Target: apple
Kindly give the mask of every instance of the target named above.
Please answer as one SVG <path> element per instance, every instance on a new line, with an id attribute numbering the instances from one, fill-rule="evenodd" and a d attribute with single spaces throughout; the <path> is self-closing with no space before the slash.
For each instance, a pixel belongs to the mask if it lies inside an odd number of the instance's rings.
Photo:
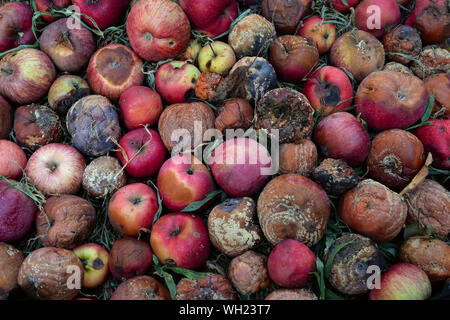
<path id="1" fill-rule="evenodd" d="M 107 280 L 109 271 L 108 270 L 109 254 L 107 250 L 103 247 L 97 244 L 93 243 L 87 243 L 77 247 L 73 250 L 74 254 L 79 258 L 82 263 L 84 267 L 84 276 L 82 284 L 83 288 L 91 289 L 96 288 L 104 284 Z"/>
<path id="2" fill-rule="evenodd" d="M 397 263 L 391 267 L 382 275 L 380 283 L 380 288 L 371 290 L 370 295 L 370 300 L 426 300 L 431 296 L 432 290 L 431 283 L 426 273 L 421 269 L 413 264 L 405 263 Z"/>
<path id="3" fill-rule="evenodd" d="M 182 210 L 192 202 L 202 200 L 211 192 L 215 189 L 214 181 L 207 167 L 199 160 L 192 155 L 184 154 L 178 154 L 165 162 L 158 173 L 157 184 L 164 206 L 173 212 Z M 205 208 L 204 205 L 199 211 Z"/>
<path id="4" fill-rule="evenodd" d="M 342 13 L 346 13 L 350 11 L 350 8 L 355 7 L 356 7 L 360 0 L 345 0 L 347 1 L 339 0 L 328 0 L 328 4 L 329 2 L 333 8 Z"/>
<path id="5" fill-rule="evenodd" d="M 294 239 L 286 239 L 275 246 L 270 253 L 267 263 L 268 272 L 271 279 L 279 286 L 289 288 L 299 288 L 304 287 L 316 269 L 316 257 L 312 251 L 304 244 Z"/>
<path id="6" fill-rule="evenodd" d="M 327 53 L 336 39 L 336 29 L 334 23 L 323 23 L 324 21 L 321 17 L 317 16 L 313 16 L 303 21 L 303 25 L 299 30 L 297 34 L 307 38 L 311 38 L 317 47 L 320 55 Z"/>
<path id="7" fill-rule="evenodd" d="M 185 61 L 172 61 L 164 64 L 159 68 L 155 76 L 155 81 L 156 89 L 166 103 L 169 104 L 188 102 L 191 97 L 195 96 L 195 85 L 197 80 L 201 73 L 195 66 Z"/>
<path id="8" fill-rule="evenodd" d="M 78 76 L 72 75 L 62 75 L 54 81 L 48 92 L 48 100 L 49 106 L 59 114 L 66 114 L 72 105 L 79 100 L 84 97 L 90 95 L 90 89 L 88 84 L 85 80 Z"/>
<path id="9" fill-rule="evenodd" d="M 10 1 L 0 5 L 0 52 L 3 52 L 12 49 L 21 45 L 26 45 L 33 44 L 36 39 L 35 38 L 32 31 L 32 21 L 33 13 L 30 7 L 26 4 L 22 2 L 16 2 Z"/>
<path id="10" fill-rule="evenodd" d="M 380 39 L 386 32 L 392 30 L 396 25 L 400 24 L 400 8 L 396 0 L 362 0 L 355 9 L 355 23 L 357 28 L 370 33 Z M 379 19 L 374 21 L 374 7 L 379 10 L 375 12 L 380 14 Z"/>
<path id="11" fill-rule="evenodd" d="M 188 45 L 191 34 L 191 29 L 189 20 L 182 8 L 176 2 L 169 0 L 140 0 L 131 9 L 127 18 L 127 32 L 130 43 L 133 49 L 141 58 L 151 61 L 160 61 L 175 57 L 184 52 Z"/>
<path id="12" fill-rule="evenodd" d="M 138 236 L 141 228 L 149 229 L 151 227 L 155 215 L 158 210 L 158 201 L 157 196 L 154 190 L 145 184 L 141 183 L 134 183 L 125 186 L 116 191 L 111 198 L 108 207 L 108 214 L 109 220 L 115 229 L 125 235 L 132 236 Z"/>
<path id="13" fill-rule="evenodd" d="M 151 247 L 147 242 L 131 237 L 125 237 L 114 242 L 110 252 L 109 269 L 114 277 L 118 279 L 123 280 L 146 274 L 152 265 L 153 264 Z"/>
<path id="14" fill-rule="evenodd" d="M 144 75 L 142 71 L 142 60 L 127 46 L 120 44 L 109 44 L 96 51 L 89 61 L 87 72 L 87 78 L 92 91 L 97 94 L 102 95 L 114 102 L 118 101 L 122 93 L 128 89 L 133 87 L 142 85 L 144 79 Z"/>
<path id="15" fill-rule="evenodd" d="M 86 15 L 92 18 L 100 29 L 103 30 L 111 26 L 120 24 L 128 8 L 130 1 L 128 0 L 72 0 L 73 4 L 79 7 L 81 13 Z M 82 16 L 83 21 L 93 28 L 94 26 L 90 19 L 89 19 L 84 16 Z"/>
<path id="16" fill-rule="evenodd" d="M 200 42 L 196 40 L 191 39 L 185 52 L 178 57 L 178 60 L 183 61 L 188 61 L 195 64 L 198 60 L 198 56 L 201 49 L 202 48 Z"/>
<path id="17" fill-rule="evenodd" d="M 314 73 L 306 82 L 303 88 L 303 92 L 314 109 L 323 111 L 324 114 L 335 112 L 348 108 L 352 105 L 353 97 L 353 87 L 346 73 L 340 69 L 332 66 L 325 66 Z"/>
<path id="18" fill-rule="evenodd" d="M 152 126 L 157 123 L 163 110 L 163 106 L 161 98 L 159 94 L 149 88 L 141 86 L 136 86 L 125 91 L 121 96 L 119 101 L 122 120 L 125 126 L 129 131 L 147 125 Z"/>
<path id="19" fill-rule="evenodd" d="M 11 102 L 17 104 L 23 105 L 35 102 L 46 96 L 48 91 L 56 76 L 55 68 L 50 58 L 44 52 L 31 48 L 26 48 L 16 52 L 12 52 L 4 56 L 0 61 L 0 94 Z"/>
<path id="20" fill-rule="evenodd" d="M 16 189 L 22 186 L 13 180 L 8 180 L 9 183 L 3 180 L 0 180 L 0 203 L 2 204 L 0 207 L 0 242 L 14 242 L 24 237 L 29 231 L 33 225 L 37 210 L 37 207 L 31 198 L 27 196 L 22 192 Z M 16 184 L 16 188 L 11 187 L 9 184 Z"/>
<path id="21" fill-rule="evenodd" d="M 12 128 L 13 118 L 13 111 L 11 106 L 1 95 L 0 97 L 0 139 L 7 139 L 9 136 L 10 132 Z"/>
<path id="22" fill-rule="evenodd" d="M 81 154 L 73 146 L 58 143 L 54 143 L 43 146 L 33 153 L 30 158 L 25 169 L 26 174 L 30 182 L 40 191 L 45 195 L 70 194 L 76 194 L 80 189 L 82 182 L 83 173 L 86 166 L 85 160 Z"/>
<path id="23" fill-rule="evenodd" d="M 194 28 L 207 35 L 212 38 L 216 37 L 226 32 L 230 28 L 231 24 L 238 16 L 238 9 L 236 0 L 180 0 L 180 4 L 193 24 Z"/>
<path id="24" fill-rule="evenodd" d="M 200 50 L 198 58 L 198 63 L 199 67 L 202 72 L 210 72 L 219 74 L 223 75 L 227 75 L 236 62 L 236 57 L 234 52 L 231 46 L 226 43 L 220 41 L 216 41 L 206 45 Z"/>
<path id="25" fill-rule="evenodd" d="M 279 78 L 283 81 L 294 83 L 299 83 L 314 70 L 319 61 L 319 53 L 316 47 L 310 38 L 305 38 L 300 36 L 290 35 L 285 35 L 278 38 L 273 44 L 270 49 L 269 56 L 269 61 L 273 66 Z"/>
<path id="26" fill-rule="evenodd" d="M 135 129 L 129 132 L 122 137 L 119 142 L 119 149 L 117 152 L 117 157 L 125 168 L 126 173 L 137 178 L 150 177 L 157 173 L 163 164 L 167 152 L 158 132 L 154 130 L 145 128 L 138 129 Z"/>
<path id="27" fill-rule="evenodd" d="M 185 213 L 170 213 L 161 217 L 153 226 L 150 238 L 150 242 L 154 253 L 163 264 L 174 267 L 174 266 L 189 269 L 198 269 L 205 264 L 209 254 L 210 249 L 210 245 L 207 228 L 205 224 L 201 218 L 193 214 Z"/>
<path id="28" fill-rule="evenodd" d="M 53 10 L 60 10 L 67 7 L 71 5 L 71 0 L 36 0 L 36 7 L 37 11 L 42 12 L 40 13 L 51 14 L 52 9 Z M 50 23 L 56 21 L 58 18 L 50 16 L 41 15 L 41 18 L 45 21 Z"/>
<path id="29" fill-rule="evenodd" d="M 75 73 L 82 71 L 88 63 L 91 56 L 96 50 L 96 45 L 93 33 L 84 27 L 74 28 L 69 24 L 69 18 L 64 18 L 51 23 L 51 24 L 46 27 L 40 38 L 40 49 L 48 55 L 59 69 L 66 72 Z"/>
<path id="30" fill-rule="evenodd" d="M 216 181 L 223 190 L 231 197 L 241 197 L 253 195 L 263 187 L 270 178 L 270 168 L 272 164 L 272 160 L 270 155 L 266 148 L 255 140 L 246 138 L 236 138 L 224 142 L 217 147 L 212 153 L 209 162 L 210 168 Z"/>
<path id="31" fill-rule="evenodd" d="M 370 151 L 371 144 L 369 136 L 362 125 L 352 114 L 345 112 L 338 112 L 330 115 L 321 120 L 316 127 L 314 134 L 314 141 L 321 152 L 326 158 L 342 159 L 349 165 L 353 167 L 357 167 L 363 164 Z"/>
<path id="32" fill-rule="evenodd" d="M 26 166 L 27 160 L 26 156 L 23 150 L 15 143 L 11 141 L 7 140 L 0 140 L 0 175 L 9 178 L 19 180 L 22 176 L 23 170 Z"/>

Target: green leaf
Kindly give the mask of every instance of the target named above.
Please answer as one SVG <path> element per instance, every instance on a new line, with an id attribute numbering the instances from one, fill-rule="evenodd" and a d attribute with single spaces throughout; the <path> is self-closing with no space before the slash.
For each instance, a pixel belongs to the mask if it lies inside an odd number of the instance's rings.
<path id="1" fill-rule="evenodd" d="M 431 116 L 435 100 L 435 96 L 436 95 L 432 94 L 429 100 L 427 108 L 425 112 L 422 116 L 421 118 L 421 122 L 423 123 L 429 120 L 430 116 Z"/>
<path id="2" fill-rule="evenodd" d="M 324 266 L 322 261 L 317 256 L 316 262 L 316 266 L 317 270 L 318 271 L 313 273 L 316 278 L 319 287 L 320 293 L 320 299 L 323 300 L 326 298 L 326 291 L 324 273 Z"/>
<path id="3" fill-rule="evenodd" d="M 349 6 L 348 2 L 345 0 L 341 0 L 342 2 L 345 6 Z"/>
<path id="4" fill-rule="evenodd" d="M 325 271 L 325 277 L 328 278 L 331 271 L 331 270 L 335 257 L 340 250 L 341 250 L 348 245 L 353 242 L 353 240 L 341 244 L 336 247 L 330 254 L 329 258 L 327 259 Z"/>
<path id="5" fill-rule="evenodd" d="M 198 272 L 191 270 L 183 268 L 177 267 L 172 267 L 164 266 L 166 267 L 162 267 L 166 270 L 172 271 L 178 274 L 185 276 L 186 278 L 193 279 L 204 279 L 205 276 L 209 274 L 205 272 Z"/>
<path id="6" fill-rule="evenodd" d="M 202 200 L 198 201 L 196 201 L 191 203 L 182 210 L 180 211 L 183 212 L 194 212 L 198 210 L 202 207 L 207 203 L 223 192 L 222 190 L 215 190 L 211 192 Z"/>
<path id="7" fill-rule="evenodd" d="M 327 300 L 346 300 L 345 298 L 338 295 L 331 290 L 327 288 L 326 289 L 326 296 Z"/>

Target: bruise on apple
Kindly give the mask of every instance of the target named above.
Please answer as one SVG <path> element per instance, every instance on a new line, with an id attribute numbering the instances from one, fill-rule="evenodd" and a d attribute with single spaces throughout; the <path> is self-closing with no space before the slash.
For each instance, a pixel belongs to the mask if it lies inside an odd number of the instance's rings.
<path id="1" fill-rule="evenodd" d="M 109 268 L 114 277 L 121 279 L 129 279 L 138 276 L 143 275 L 148 271 L 152 264 L 152 252 L 148 243 L 131 237 L 128 237 L 115 241 L 110 251 Z"/>
<path id="2" fill-rule="evenodd" d="M 268 91 L 256 105 L 255 129 L 269 132 L 274 129 L 278 129 L 279 133 L 280 143 L 297 143 L 301 140 L 310 138 L 313 129 L 314 123 L 313 115 L 314 111 L 306 97 L 302 93 L 290 88 L 282 88 Z"/>
<path id="3" fill-rule="evenodd" d="M 291 34 L 295 33 L 296 29 L 307 10 L 307 8 L 302 1 L 280 0 L 264 0 L 262 4 L 262 13 L 265 18 L 273 23 L 277 31 L 282 34 Z"/>
<path id="4" fill-rule="evenodd" d="M 271 292 L 265 299 L 266 300 L 318 300 L 318 298 L 316 294 L 310 290 L 306 288 L 303 288 L 299 289 L 277 289 Z"/>
<path id="5" fill-rule="evenodd" d="M 360 179 L 354 169 L 348 165 L 345 161 L 341 159 L 337 159 L 327 158 L 316 168 L 312 171 L 312 178 L 324 188 L 327 193 L 338 196 L 343 194 L 347 191 L 355 187 L 359 183 Z"/>
<path id="6" fill-rule="evenodd" d="M 102 54 L 98 55 L 96 62 L 96 66 L 99 73 L 108 81 L 115 86 L 123 85 L 122 84 L 127 81 L 131 74 L 135 62 L 133 58 L 131 53 L 123 47 L 117 47 L 115 48 L 107 48 L 102 51 Z"/>
<path id="7" fill-rule="evenodd" d="M 204 277 L 200 279 L 194 279 L 184 278 L 179 281 L 176 288 L 176 299 L 179 300 L 235 300 L 237 298 L 232 285 L 225 277 L 219 274 L 211 274 L 213 273 L 202 276 Z"/>
<path id="8" fill-rule="evenodd" d="M 63 75 L 54 82 L 50 88 L 48 95 L 48 101 L 51 108 L 60 114 L 66 114 L 67 112 L 73 104 L 82 98 L 90 94 L 90 89 L 87 82 L 83 79 L 77 76 L 69 75 Z"/>

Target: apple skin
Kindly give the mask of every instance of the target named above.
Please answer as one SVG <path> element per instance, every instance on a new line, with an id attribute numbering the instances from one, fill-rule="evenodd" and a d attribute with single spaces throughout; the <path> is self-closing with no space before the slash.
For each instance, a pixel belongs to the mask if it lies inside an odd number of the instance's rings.
<path id="1" fill-rule="evenodd" d="M 215 190 L 214 182 L 212 177 L 206 166 L 199 160 L 192 155 L 184 154 L 178 154 L 165 162 L 158 173 L 157 184 L 164 206 L 168 209 L 173 212 L 179 211 L 183 209 L 192 202 L 202 200 L 211 192 Z M 205 205 L 197 211 L 200 211 L 205 208 Z"/>
<path id="2" fill-rule="evenodd" d="M 80 189 L 82 182 L 82 178 L 86 165 L 84 157 L 73 146 L 58 143 L 54 143 L 43 146 L 32 154 L 28 162 L 25 170 L 30 182 L 34 184 L 37 189 L 47 196 L 51 195 L 66 194 L 76 194 Z"/>
<path id="3" fill-rule="evenodd" d="M 21 192 L 9 186 L 7 182 L 1 179 L 0 184 L 0 203 L 2 204 L 0 207 L 0 242 L 13 242 L 18 240 L 25 236 L 31 228 L 34 223 L 35 217 L 38 209 L 33 200 Z M 10 183 L 18 183 L 13 180 L 9 180 Z"/>
<path id="4" fill-rule="evenodd" d="M 423 126 L 415 130 L 414 133 L 424 145 L 425 154 L 432 153 L 433 157 L 433 166 L 446 170 L 450 170 L 450 117 L 446 116 L 441 119 L 429 119 L 428 121 L 432 123 L 431 125 Z"/>
<path id="5" fill-rule="evenodd" d="M 111 26 L 119 24 L 124 16 L 129 6 L 130 0 L 72 0 L 72 3 L 80 8 L 80 12 L 92 18 L 100 29 L 103 30 Z M 94 27 L 93 23 L 88 19 L 82 15 L 82 20 L 87 24 L 92 27 Z"/>
<path id="6" fill-rule="evenodd" d="M 346 0 L 347 5 L 346 6 L 342 0 L 328 0 L 328 4 L 329 2 L 333 8 L 342 13 L 346 13 L 349 12 L 351 7 L 356 7 L 360 1 L 361 0 Z"/>
<path id="7" fill-rule="evenodd" d="M 151 61 L 160 61 L 175 57 L 184 52 L 188 45 L 191 35 L 191 29 L 189 20 L 182 8 L 176 3 L 170 0 L 141 0 L 132 7 L 127 18 L 127 32 L 130 43 L 133 49 L 141 58 Z"/>
<path id="8" fill-rule="evenodd" d="M 312 107 L 317 110 L 323 110 L 325 115 L 333 112 L 337 112 L 350 107 L 353 100 L 353 88 L 349 78 L 342 69 L 330 66 L 325 66 L 314 73 L 306 82 L 303 88 L 303 92 L 309 101 Z"/>
<path id="9" fill-rule="evenodd" d="M 376 37 L 381 38 L 385 33 L 393 28 L 400 23 L 401 16 L 400 13 L 400 9 L 396 0 L 364 0 L 359 3 L 355 10 L 355 23 L 357 28 L 370 33 Z M 374 13 L 370 10 L 367 9 L 371 6 L 377 6 L 380 10 L 380 26 L 375 28 L 370 29 L 368 25 L 372 18 L 371 17 Z"/>
<path id="10" fill-rule="evenodd" d="M 216 37 L 228 31 L 232 22 L 238 17 L 238 9 L 236 0 L 180 0 L 180 4 L 193 24 L 195 29 L 196 29 L 212 38 Z"/>
<path id="11" fill-rule="evenodd" d="M 200 50 L 198 58 L 198 64 L 201 72 L 209 72 L 216 73 L 222 75 L 227 75 L 236 62 L 236 57 L 234 52 L 231 46 L 226 43 L 220 41 L 216 41 L 205 46 Z"/>
<path id="12" fill-rule="evenodd" d="M 138 236 L 141 228 L 149 229 L 151 227 L 155 215 L 158 210 L 158 203 L 157 196 L 154 190 L 145 184 L 141 183 L 134 183 L 123 187 L 114 193 L 110 200 L 108 208 L 108 214 L 109 220 L 115 229 L 125 235 L 136 237 Z"/>
<path id="13" fill-rule="evenodd" d="M 210 248 L 210 243 L 207 229 L 205 224 L 201 218 L 193 214 L 187 213 L 169 213 L 157 220 L 152 229 L 150 240 L 151 246 L 154 253 L 163 264 L 170 266 L 175 266 L 188 269 L 198 269 L 205 264 L 209 254 Z"/>
<path id="14" fill-rule="evenodd" d="M 36 5 L 37 11 L 48 14 L 50 14 L 52 10 L 59 10 L 67 7 L 71 5 L 71 0 L 36 0 Z M 45 21 L 50 23 L 56 21 L 58 18 L 47 16 L 42 15 L 41 18 Z"/>
<path id="15" fill-rule="evenodd" d="M 156 89 L 166 103 L 169 104 L 188 102 L 191 97 L 195 95 L 195 87 L 196 81 L 201 74 L 201 72 L 193 65 L 185 61 L 172 61 L 164 64 L 159 68 L 155 76 L 155 81 Z"/>
<path id="16" fill-rule="evenodd" d="M 149 177 L 155 175 L 159 170 L 165 161 L 165 157 L 167 152 L 158 132 L 154 130 L 145 128 L 141 128 L 139 129 L 135 129 L 129 132 L 122 137 L 119 142 L 120 147 L 117 152 L 117 156 L 125 168 L 126 173 L 134 177 L 139 178 Z"/>
<path id="17" fill-rule="evenodd" d="M 55 80 L 49 90 L 48 95 L 48 102 L 51 108 L 59 114 L 65 115 L 71 106 L 80 99 L 90 94 L 90 89 L 88 84 L 85 80 L 78 76 L 70 75 L 62 75 Z"/>
<path id="18" fill-rule="evenodd" d="M 46 96 L 49 89 L 56 77 L 56 73 L 55 68 L 50 58 L 43 52 L 39 50 L 31 48 L 26 48 L 16 52 L 12 52 L 3 57 L 0 62 L 0 94 L 11 102 L 17 104 L 23 105 L 35 102 Z"/>
<path id="19" fill-rule="evenodd" d="M 128 130 L 136 129 L 147 125 L 152 126 L 157 123 L 163 110 L 163 106 L 161 98 L 159 94 L 149 88 L 142 86 L 136 86 L 125 91 L 121 96 L 119 101 L 120 103 L 120 112 L 123 123 Z"/>
<path id="20" fill-rule="evenodd" d="M 32 31 L 32 21 L 33 13 L 31 9 L 26 3 L 9 1 L 0 5 L 0 52 L 3 52 L 12 49 L 21 45 L 26 45 L 33 44 L 36 40 Z"/>
<path id="21" fill-rule="evenodd" d="M 216 148 L 211 155 L 209 162 L 210 168 L 216 181 L 223 190 L 231 197 L 239 197 L 252 196 L 264 186 L 271 176 L 262 173 L 263 168 L 267 170 L 271 167 L 272 160 L 269 153 L 265 147 L 253 139 L 243 138 L 236 138 L 231 140 L 227 140 Z"/>
<path id="22" fill-rule="evenodd" d="M 270 253 L 267 263 L 268 272 L 271 279 L 277 284 L 282 287 L 291 288 L 299 288 L 304 287 L 311 276 L 311 273 L 316 270 L 316 257 L 312 251 L 304 244 L 294 239 L 286 239 L 275 246 Z"/>
<path id="23" fill-rule="evenodd" d="M 321 120 L 316 127 L 314 134 L 314 141 L 321 152 L 326 158 L 342 159 L 352 167 L 357 167 L 364 163 L 370 151 L 371 144 L 369 136 L 362 125 L 352 114 L 345 112 L 338 112 L 330 115 Z"/>
<path id="24" fill-rule="evenodd" d="M 369 298 L 371 300 L 426 300 L 431 296 L 432 290 L 431 283 L 428 277 L 424 271 L 415 265 L 407 263 L 397 263 L 391 267 L 381 276 L 380 289 L 375 289 L 371 290 Z"/>
<path id="25" fill-rule="evenodd" d="M 26 168 L 27 160 L 25 153 L 18 145 L 11 141 L 7 140 L 0 140 L 0 175 L 4 176 L 4 177 L 13 179 L 18 180 L 22 177 L 23 172 L 22 170 Z"/>
<path id="26" fill-rule="evenodd" d="M 314 42 L 318 49 L 320 55 L 327 53 L 336 39 L 336 29 L 333 23 L 325 23 L 321 24 L 324 20 L 318 16 L 313 16 L 303 21 L 303 25 L 299 30 L 297 34 L 300 36 L 312 38 Z"/>
<path id="27" fill-rule="evenodd" d="M 93 243 L 87 243 L 77 247 L 73 249 L 74 254 L 79 258 L 82 263 L 84 267 L 84 276 L 82 286 L 83 288 L 92 289 L 96 288 L 104 284 L 108 278 L 109 270 L 108 271 L 109 254 L 107 250 L 103 247 L 97 244 Z"/>
<path id="28" fill-rule="evenodd" d="M 76 73 L 82 71 L 88 63 L 91 56 L 96 50 L 96 45 L 93 33 L 84 27 L 76 28 L 70 28 L 68 25 L 69 18 L 64 18 L 51 23 L 51 24 L 46 27 L 40 38 L 40 49 L 47 54 L 61 71 L 72 73 Z"/>
<path id="29" fill-rule="evenodd" d="M 189 62 L 196 64 L 198 60 L 198 56 L 201 49 L 202 48 L 200 42 L 197 40 L 190 39 L 188 46 L 184 52 L 184 53 L 179 56 L 177 59 L 181 61 L 185 61 L 189 60 Z"/>
<path id="30" fill-rule="evenodd" d="M 0 139 L 8 139 L 11 130 L 13 125 L 13 110 L 10 104 L 1 96 L 0 97 Z"/>

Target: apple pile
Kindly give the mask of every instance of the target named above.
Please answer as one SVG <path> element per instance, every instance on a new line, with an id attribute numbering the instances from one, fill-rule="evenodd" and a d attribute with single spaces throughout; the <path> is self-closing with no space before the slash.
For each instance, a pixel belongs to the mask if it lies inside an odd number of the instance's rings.
<path id="1" fill-rule="evenodd" d="M 90 297 L 115 300 L 232 300 L 239 299 L 304 300 L 330 299 L 423 300 L 438 295 L 450 277 L 450 190 L 450 15 L 448 3 L 442 0 L 305 0 L 299 1 L 277 0 L 37 0 L 4 2 L 0 6 L 0 299 L 85 300 Z M 65 286 L 71 277 L 67 270 L 76 272 L 79 287 Z M 74 5 L 82 15 L 81 21 L 74 18 L 69 7 Z"/>

